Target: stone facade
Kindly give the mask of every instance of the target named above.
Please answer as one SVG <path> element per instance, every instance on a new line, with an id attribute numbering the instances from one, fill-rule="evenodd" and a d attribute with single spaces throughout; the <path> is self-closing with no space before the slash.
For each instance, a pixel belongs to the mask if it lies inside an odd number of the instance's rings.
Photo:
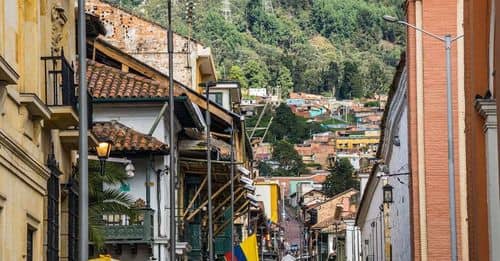
<path id="1" fill-rule="evenodd" d="M 77 130 L 68 130 L 69 124 L 58 121 L 57 117 L 62 116 L 61 111 L 76 114 L 70 106 L 64 107 L 54 96 L 54 89 L 47 88 L 53 84 L 53 79 L 46 76 L 46 69 L 41 57 L 64 54 L 69 65 L 76 58 L 75 47 L 75 1 L 55 1 L 51 0 L 35 1 L 0 0 L 0 168 L 0 260 L 25 260 L 30 255 L 36 260 L 47 260 L 48 249 L 54 249 L 53 254 L 62 260 L 68 260 L 68 247 L 67 190 L 62 189 L 72 173 L 72 166 L 75 162 L 73 151 L 77 149 L 70 137 L 64 135 L 77 133 Z M 51 220 L 58 223 L 59 227 L 48 224 L 48 202 L 52 202 L 47 195 L 52 195 L 58 204 L 53 209 L 59 216 Z M 60 238 L 49 245 L 48 235 L 51 229 Z M 49 178 L 56 176 L 55 190 L 49 190 Z M 70 125 L 78 126 L 78 118 L 72 117 Z M 52 173 L 48 165 L 49 159 L 53 160 Z M 61 69 L 61 60 L 58 61 L 54 69 Z M 27 246 L 31 240 L 31 252 Z M 93 144 L 90 138 L 88 144 Z"/>

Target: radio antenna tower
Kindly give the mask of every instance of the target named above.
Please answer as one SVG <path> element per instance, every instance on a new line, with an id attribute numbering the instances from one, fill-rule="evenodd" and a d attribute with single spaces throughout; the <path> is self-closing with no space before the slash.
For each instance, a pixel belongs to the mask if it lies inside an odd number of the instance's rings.
<path id="1" fill-rule="evenodd" d="M 222 11 L 222 13 L 226 21 L 230 21 L 231 19 L 231 13 L 230 0 L 223 0 Z"/>
<path id="2" fill-rule="evenodd" d="M 266 12 L 274 14 L 273 6 L 272 4 L 272 0 L 262 0 L 262 5 L 264 9 Z"/>

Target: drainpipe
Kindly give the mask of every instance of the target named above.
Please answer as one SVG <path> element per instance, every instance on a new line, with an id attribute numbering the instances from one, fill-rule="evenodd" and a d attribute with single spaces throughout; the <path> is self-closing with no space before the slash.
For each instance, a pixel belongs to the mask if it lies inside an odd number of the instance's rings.
<path id="1" fill-rule="evenodd" d="M 149 160 L 146 164 L 146 184 L 145 182 L 146 188 L 146 206 L 147 208 L 151 208 L 151 204 L 150 203 L 151 199 L 150 182 L 150 168 L 152 160 L 152 155 L 150 154 L 148 155 Z"/>
<path id="2" fill-rule="evenodd" d="M 163 236 L 161 232 L 161 211 L 162 207 L 161 206 L 161 187 L 160 183 L 161 181 L 161 177 L 163 170 L 159 170 L 157 171 L 156 180 L 156 185 L 157 191 L 156 195 L 157 199 L 157 229 L 158 237 L 160 238 L 164 237 Z M 158 260 L 162 260 L 161 255 L 161 249 L 162 248 L 158 247 Z"/>

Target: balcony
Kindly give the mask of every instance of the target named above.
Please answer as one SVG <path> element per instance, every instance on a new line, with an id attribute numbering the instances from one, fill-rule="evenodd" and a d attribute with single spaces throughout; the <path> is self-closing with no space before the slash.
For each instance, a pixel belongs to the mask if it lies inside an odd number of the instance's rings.
<path id="1" fill-rule="evenodd" d="M 61 129 L 66 129 L 70 127 L 76 127 L 78 124 L 78 112 L 79 108 L 77 92 L 78 90 L 77 85 L 75 82 L 75 72 L 72 65 L 66 59 L 62 50 L 60 55 L 56 55 L 41 57 L 44 66 L 45 98 L 45 103 L 49 108 L 52 114 L 50 121 L 48 123 L 50 127 Z M 88 105 L 88 123 L 90 128 L 92 122 L 92 97 L 88 91 L 87 93 Z"/>
<path id="2" fill-rule="evenodd" d="M 154 210 L 144 208 L 142 209 L 137 209 L 137 214 L 132 217 L 124 215 L 119 215 L 109 214 L 104 216 L 106 243 L 116 244 L 119 243 L 149 243 L 153 241 L 153 218 Z"/>

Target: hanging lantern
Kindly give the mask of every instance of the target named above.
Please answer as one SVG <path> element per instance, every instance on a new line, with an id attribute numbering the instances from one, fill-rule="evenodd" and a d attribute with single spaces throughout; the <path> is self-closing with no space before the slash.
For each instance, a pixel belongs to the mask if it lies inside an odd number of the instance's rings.
<path id="1" fill-rule="evenodd" d="M 389 184 L 387 184 L 383 186 L 383 202 L 386 203 L 392 203 L 393 201 L 393 187 Z"/>

